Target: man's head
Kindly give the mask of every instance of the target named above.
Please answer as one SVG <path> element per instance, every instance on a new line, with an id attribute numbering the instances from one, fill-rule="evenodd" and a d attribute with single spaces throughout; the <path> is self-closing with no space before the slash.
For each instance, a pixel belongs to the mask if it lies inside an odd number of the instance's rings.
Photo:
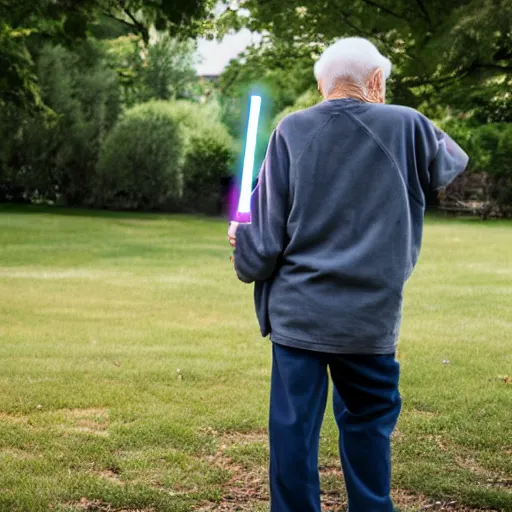
<path id="1" fill-rule="evenodd" d="M 320 92 L 326 98 L 356 95 L 367 101 L 384 103 L 385 98 L 385 84 L 391 73 L 391 61 L 384 57 L 370 41 L 362 38 L 353 37 L 341 39 L 325 50 L 315 66 L 314 70 Z"/>

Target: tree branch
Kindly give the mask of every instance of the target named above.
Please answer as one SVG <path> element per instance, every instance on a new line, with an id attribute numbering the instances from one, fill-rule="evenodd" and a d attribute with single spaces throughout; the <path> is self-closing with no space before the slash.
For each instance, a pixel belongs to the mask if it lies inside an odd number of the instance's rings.
<path id="1" fill-rule="evenodd" d="M 370 35 L 369 32 L 364 30 L 356 25 L 352 22 L 350 21 L 349 16 L 348 14 L 340 10 L 340 14 L 344 21 L 346 25 L 353 29 L 357 34 L 366 35 Z"/>
<path id="2" fill-rule="evenodd" d="M 429 25 L 432 25 L 432 21 L 424 4 L 422 0 L 416 0 L 416 2 L 418 5 L 423 14 L 424 17 L 427 21 Z"/>
<path id="3" fill-rule="evenodd" d="M 107 17 L 116 21 L 130 28 L 133 32 L 141 35 L 143 39 L 145 44 L 147 44 L 149 40 L 149 34 L 147 28 L 141 23 L 136 20 L 136 19 L 127 9 L 123 8 L 123 12 L 128 16 L 133 23 L 126 21 L 125 19 L 119 18 L 113 14 L 109 11 L 103 11 L 102 14 Z"/>
<path id="4" fill-rule="evenodd" d="M 119 18 L 115 16 L 111 13 L 107 11 L 103 11 L 102 14 L 107 17 L 116 21 L 128 27 L 137 32 L 139 31 L 139 28 L 131 23 L 130 23 L 123 19 Z"/>
<path id="5" fill-rule="evenodd" d="M 418 77 L 401 79 L 400 82 L 408 87 L 416 87 L 424 85 L 441 86 L 448 84 L 451 82 L 462 79 L 470 75 L 479 70 L 490 70 L 497 74 L 499 73 L 512 74 L 512 66 L 503 66 L 494 64 L 480 63 L 475 63 L 470 66 L 459 70 L 449 75 L 437 78 Z"/>
<path id="6" fill-rule="evenodd" d="M 501 46 L 497 51 L 492 57 L 493 61 L 507 60 L 512 59 L 512 50 L 508 50 L 506 41 L 503 41 L 499 43 Z"/>
<path id="7" fill-rule="evenodd" d="M 512 73 L 512 65 L 508 65 L 504 66 L 496 64 L 477 63 L 473 68 L 474 69 L 485 69 L 494 70 L 498 72 L 502 72 L 508 74 L 508 73 Z"/>
<path id="8" fill-rule="evenodd" d="M 349 19 L 351 15 L 340 10 L 340 14 L 343 19 L 344 23 L 355 31 L 357 35 L 362 35 L 373 38 L 377 40 L 391 53 L 393 48 L 390 46 L 376 34 L 372 33 L 371 31 L 365 30 L 357 25 Z"/>
<path id="9" fill-rule="evenodd" d="M 400 82 L 408 87 L 416 87 L 426 85 L 438 86 L 447 84 L 448 83 L 462 78 L 469 74 L 470 69 L 464 69 L 452 74 L 437 78 L 429 77 L 405 77 L 399 80 Z"/>
<path id="10" fill-rule="evenodd" d="M 239 76 L 240 75 L 240 71 L 238 68 L 229 82 L 223 86 L 219 87 L 220 90 L 222 94 L 225 94 L 228 89 L 233 85 Z"/>
<path id="11" fill-rule="evenodd" d="M 381 5 L 377 3 L 372 0 L 361 0 L 366 4 L 379 9 L 383 12 L 389 15 L 399 19 L 402 20 L 405 18 L 387 7 Z"/>
<path id="12" fill-rule="evenodd" d="M 133 14 L 125 7 L 123 7 L 123 12 L 129 17 L 132 22 L 137 28 L 138 30 L 141 34 L 145 43 L 147 44 L 149 40 L 149 34 L 147 28 L 135 18 Z"/>

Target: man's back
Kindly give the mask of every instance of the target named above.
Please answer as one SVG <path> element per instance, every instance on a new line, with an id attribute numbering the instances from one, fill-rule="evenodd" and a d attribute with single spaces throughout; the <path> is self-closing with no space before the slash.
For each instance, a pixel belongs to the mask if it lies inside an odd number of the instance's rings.
<path id="1" fill-rule="evenodd" d="M 287 184 L 287 207 L 282 251 L 272 277 L 256 287 L 256 306 L 263 331 L 271 331 L 271 341 L 294 347 L 339 353 L 390 353 L 394 351 L 400 327 L 403 287 L 417 261 L 421 241 L 426 192 L 430 187 L 439 188 L 459 172 L 450 160 L 450 154 L 438 154 L 445 135 L 436 131 L 429 121 L 416 111 L 403 107 L 364 103 L 350 99 L 326 101 L 312 108 L 293 114 L 282 121 L 271 144 L 279 145 L 271 172 L 289 174 L 281 181 Z M 269 201 L 269 216 L 281 214 L 280 207 Z M 462 152 L 456 158 L 466 158 Z M 267 158 L 272 158 L 272 148 Z"/>

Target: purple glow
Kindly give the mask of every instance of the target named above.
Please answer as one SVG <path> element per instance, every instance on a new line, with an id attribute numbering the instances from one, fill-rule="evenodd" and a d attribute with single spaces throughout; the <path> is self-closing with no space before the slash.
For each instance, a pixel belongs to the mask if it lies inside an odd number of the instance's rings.
<path id="1" fill-rule="evenodd" d="M 239 188 L 236 183 L 233 183 L 227 195 L 227 209 L 230 220 L 236 220 L 238 203 L 239 203 L 240 192 Z"/>
<path id="2" fill-rule="evenodd" d="M 235 221 L 241 223 L 251 223 L 251 212 L 242 212 L 238 211 L 235 216 Z"/>

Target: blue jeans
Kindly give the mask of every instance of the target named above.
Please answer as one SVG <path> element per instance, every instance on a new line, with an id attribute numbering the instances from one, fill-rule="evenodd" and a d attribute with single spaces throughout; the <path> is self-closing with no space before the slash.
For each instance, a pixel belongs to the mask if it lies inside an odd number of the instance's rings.
<path id="1" fill-rule="evenodd" d="M 393 506 L 390 496 L 391 476 L 391 455 L 390 438 L 400 413 L 401 401 L 398 389 L 399 377 L 399 365 L 394 355 L 346 355 L 322 353 L 287 347 L 273 343 L 273 354 L 269 427 L 270 449 L 270 478 L 271 512 L 320 512 L 320 487 L 318 467 L 319 436 L 326 405 L 328 389 L 328 367 L 334 384 L 334 413 L 340 431 L 339 450 L 347 492 L 350 512 L 393 512 Z"/>

